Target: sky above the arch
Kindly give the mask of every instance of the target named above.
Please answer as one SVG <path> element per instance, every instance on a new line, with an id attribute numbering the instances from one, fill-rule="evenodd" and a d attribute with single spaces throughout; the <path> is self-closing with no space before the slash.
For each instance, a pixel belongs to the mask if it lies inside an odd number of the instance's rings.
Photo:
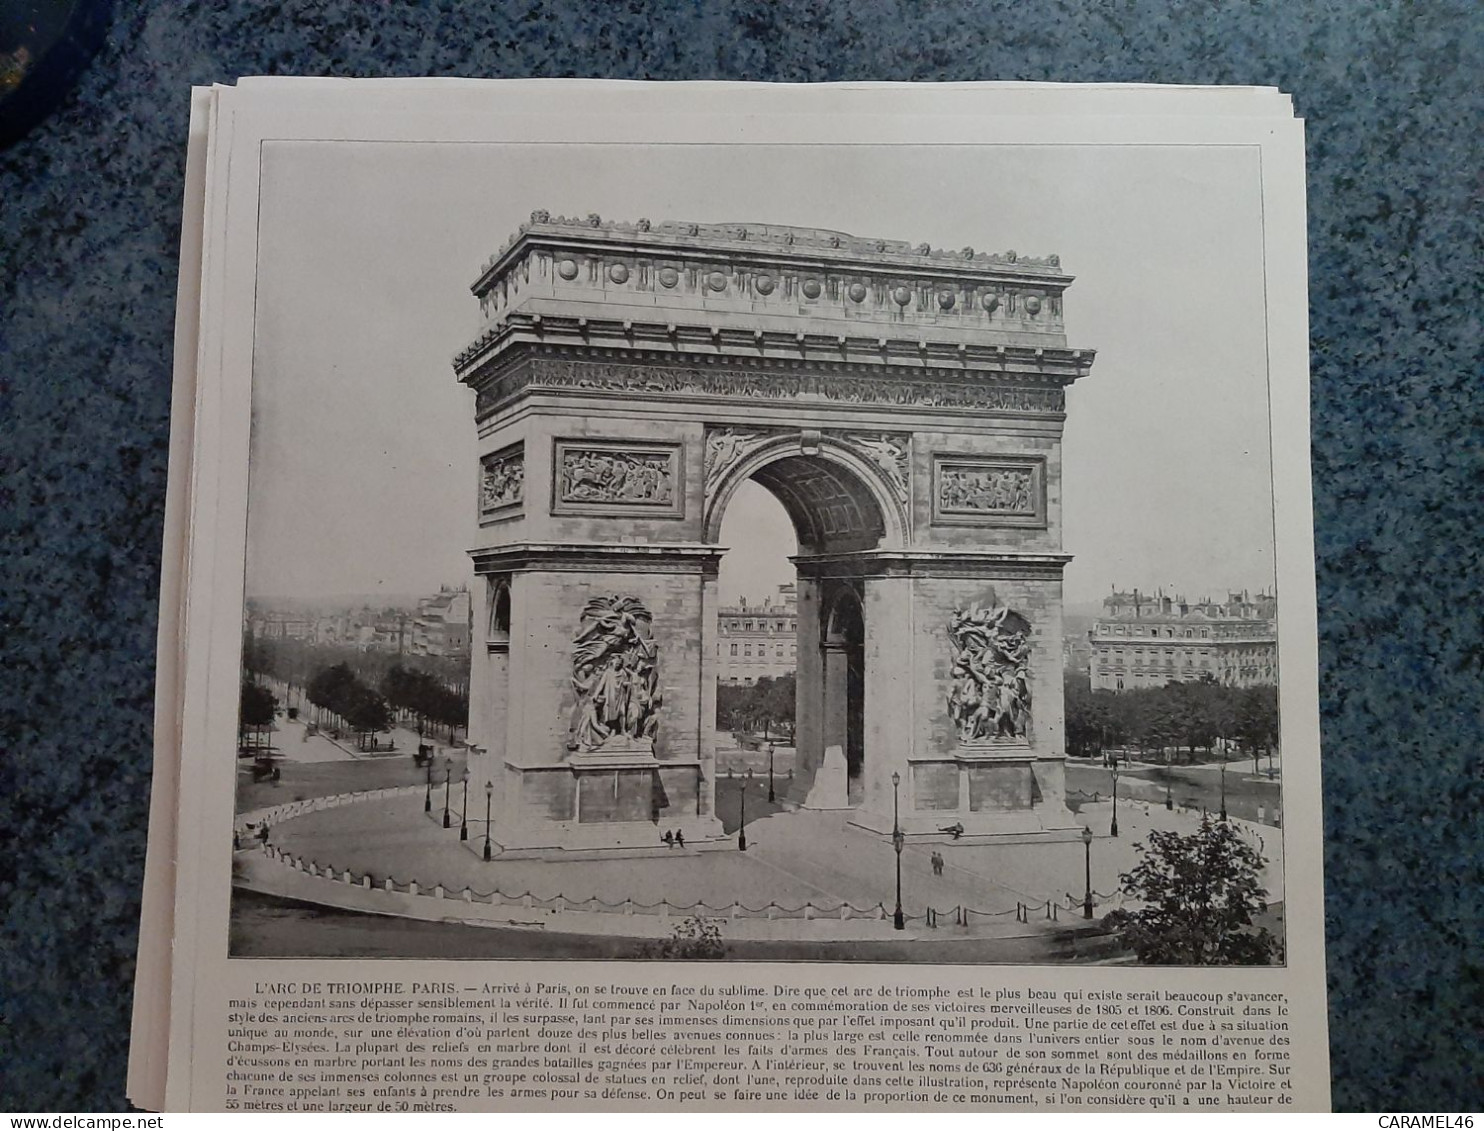
<path id="1" fill-rule="evenodd" d="M 424 593 L 468 580 L 475 482 L 472 395 L 453 378 L 450 357 L 474 337 L 480 312 L 468 288 L 487 259 L 537 207 L 565 215 L 790 224 L 943 247 L 1059 254 L 1075 280 L 1065 300 L 1069 345 L 1099 350 L 1090 377 L 1070 389 L 1063 455 L 1067 603 L 1086 604 L 1117 588 L 1172 589 L 1193 597 L 1274 583 L 1258 163 L 1254 150 L 1231 147 L 834 147 L 423 145 L 376 143 L 277 143 L 264 147 L 246 587 L 249 597 L 314 601 Z M 760 598 L 791 577 L 792 534 L 779 506 L 759 487 L 736 496 L 724 523 L 723 599 Z"/>

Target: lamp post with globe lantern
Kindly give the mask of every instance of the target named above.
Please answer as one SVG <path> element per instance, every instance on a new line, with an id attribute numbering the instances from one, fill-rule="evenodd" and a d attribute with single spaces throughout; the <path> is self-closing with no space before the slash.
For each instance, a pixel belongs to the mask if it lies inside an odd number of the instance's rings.
<path id="1" fill-rule="evenodd" d="M 492 859 L 491 840 L 491 811 L 493 788 L 492 782 L 487 781 L 485 789 L 486 795 L 486 834 L 483 852 L 483 860 L 488 861 Z"/>
<path id="2" fill-rule="evenodd" d="M 893 772 L 892 777 L 893 791 L 893 825 L 892 840 L 896 858 L 895 897 L 895 906 L 893 918 L 894 930 L 904 930 L 905 920 L 902 905 L 901 870 L 901 860 L 904 843 L 904 837 L 899 822 L 899 787 L 901 778 L 899 772 Z"/>
<path id="3" fill-rule="evenodd" d="M 1094 837 L 1090 826 L 1084 826 L 1081 837 L 1085 850 L 1085 892 L 1083 908 L 1083 917 L 1089 920 L 1093 918 L 1093 898 L 1090 873 L 1090 850 Z"/>

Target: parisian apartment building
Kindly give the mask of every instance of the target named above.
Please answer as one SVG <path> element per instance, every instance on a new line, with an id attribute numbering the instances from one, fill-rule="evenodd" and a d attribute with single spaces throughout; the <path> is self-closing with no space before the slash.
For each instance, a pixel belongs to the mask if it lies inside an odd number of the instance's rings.
<path id="1" fill-rule="evenodd" d="M 757 600 L 741 597 L 736 605 L 719 609 L 718 679 L 722 684 L 753 685 L 762 677 L 774 678 L 794 673 L 796 666 L 797 593 L 795 584 L 779 585 L 777 592 Z"/>
<path id="2" fill-rule="evenodd" d="M 1276 595 L 1234 591 L 1220 601 L 1207 598 L 1195 603 L 1160 591 L 1151 595 L 1136 589 L 1129 592 L 1116 591 L 1103 600 L 1103 613 L 1089 632 L 1091 688 L 1119 691 L 1162 686 L 1171 681 L 1190 682 L 1209 675 L 1222 685 L 1240 687 L 1277 684 Z"/>

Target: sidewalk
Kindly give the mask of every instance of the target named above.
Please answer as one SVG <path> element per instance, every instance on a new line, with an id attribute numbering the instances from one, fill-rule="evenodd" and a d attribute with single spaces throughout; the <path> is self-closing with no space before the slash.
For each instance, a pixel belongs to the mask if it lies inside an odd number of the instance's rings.
<path id="1" fill-rule="evenodd" d="M 1189 764 L 1180 762 L 1166 763 L 1163 759 L 1147 761 L 1136 758 L 1120 757 L 1120 772 L 1143 770 L 1168 770 L 1172 772 L 1196 772 L 1207 771 L 1218 775 L 1224 763 L 1229 774 L 1245 769 L 1250 777 L 1266 780 L 1270 760 L 1265 756 L 1260 756 L 1258 763 L 1260 768 L 1257 774 L 1252 773 L 1253 759 L 1249 754 L 1240 757 Z M 1099 758 L 1075 759 L 1071 764 L 1100 769 L 1107 769 Z M 1282 766 L 1282 757 L 1275 754 L 1271 761 L 1275 781 L 1281 780 Z"/>
<path id="2" fill-rule="evenodd" d="M 419 738 L 415 731 L 398 726 L 377 737 L 378 742 L 384 744 L 390 740 L 395 749 L 360 750 L 351 735 L 333 738 L 328 728 L 317 728 L 315 735 L 306 735 L 307 722 L 302 716 L 299 720 L 278 719 L 275 724 L 275 753 L 284 760 L 303 763 L 350 761 L 399 757 L 412 758 L 419 745 Z M 450 754 L 461 755 L 463 748 L 425 738 L 420 741 L 433 746 L 439 761 Z"/>

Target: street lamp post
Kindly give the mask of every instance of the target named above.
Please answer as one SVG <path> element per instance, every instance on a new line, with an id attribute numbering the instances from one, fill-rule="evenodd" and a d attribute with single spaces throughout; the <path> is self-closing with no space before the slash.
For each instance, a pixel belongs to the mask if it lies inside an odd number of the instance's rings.
<path id="1" fill-rule="evenodd" d="M 745 830 L 745 802 L 747 785 L 751 778 L 752 772 L 749 767 L 741 780 L 741 788 L 739 794 L 740 809 L 738 847 L 740 851 L 747 851 L 747 842 Z"/>
<path id="2" fill-rule="evenodd" d="M 1093 918 L 1093 898 L 1090 874 L 1090 850 L 1093 839 L 1093 834 L 1089 826 L 1084 826 L 1081 836 L 1085 849 L 1085 892 L 1083 908 L 1083 917 L 1089 920 Z"/>
<path id="3" fill-rule="evenodd" d="M 1117 811 L 1117 793 L 1119 773 L 1116 762 L 1112 771 L 1112 782 L 1113 804 L 1110 832 L 1110 837 L 1117 838 L 1119 834 Z"/>
<path id="4" fill-rule="evenodd" d="M 451 760 L 447 760 L 445 766 L 445 801 L 443 813 L 443 826 L 446 830 L 451 827 L 450 808 L 451 770 Z"/>
<path id="5" fill-rule="evenodd" d="M 431 813 L 431 791 L 433 767 L 431 757 L 425 765 L 426 773 L 425 807 L 424 809 L 425 813 Z"/>
<path id="6" fill-rule="evenodd" d="M 1220 801 L 1220 818 L 1223 822 L 1227 820 L 1226 788 L 1225 784 L 1226 764 L 1223 759 L 1220 769 L 1220 786 L 1221 790 Z"/>
<path id="7" fill-rule="evenodd" d="M 769 778 L 768 801 L 770 804 L 775 803 L 774 776 L 774 761 L 775 745 L 771 740 L 768 744 L 768 772 Z"/>
<path id="8" fill-rule="evenodd" d="M 901 778 L 898 772 L 892 774 L 893 792 L 893 830 L 892 837 L 896 860 L 896 889 L 893 922 L 894 929 L 901 930 L 906 926 L 902 907 L 901 884 L 901 859 L 904 843 L 904 836 L 899 825 L 899 787 Z"/>
<path id="9" fill-rule="evenodd" d="M 1169 754 L 1166 751 L 1166 793 L 1165 806 L 1167 810 L 1173 810 L 1171 763 Z"/>
<path id="10" fill-rule="evenodd" d="M 466 766 L 462 776 L 463 792 L 461 819 L 460 842 L 468 841 L 467 811 L 469 772 Z"/>
<path id="11" fill-rule="evenodd" d="M 485 789 L 487 802 L 486 807 L 486 834 L 483 852 L 483 860 L 488 861 L 492 859 L 491 842 L 491 809 L 493 789 L 492 782 L 487 781 Z"/>

